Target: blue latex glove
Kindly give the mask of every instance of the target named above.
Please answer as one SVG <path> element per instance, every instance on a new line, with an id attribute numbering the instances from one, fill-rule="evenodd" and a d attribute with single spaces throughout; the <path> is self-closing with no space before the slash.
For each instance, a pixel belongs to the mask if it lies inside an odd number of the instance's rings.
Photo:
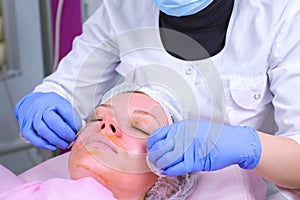
<path id="1" fill-rule="evenodd" d="M 35 92 L 29 94 L 20 100 L 16 105 L 14 111 L 15 116 L 18 121 L 20 126 L 20 130 L 23 135 L 23 137 L 34 145 L 38 147 L 45 148 L 50 150 L 54 150 L 58 147 L 64 149 L 69 147 L 70 143 L 74 141 L 76 137 L 76 133 L 80 130 L 82 125 L 80 116 L 78 114 L 69 102 L 65 99 L 59 95 L 53 92 L 47 93 Z"/>
<path id="2" fill-rule="evenodd" d="M 176 176 L 190 172 L 203 171 L 212 171 L 224 168 L 237 163 L 242 169 L 251 169 L 257 166 L 260 159 L 262 149 L 259 137 L 256 131 L 249 127 L 223 125 L 201 120 L 184 120 L 156 130 L 147 140 L 149 161 L 156 165 L 161 170 L 163 175 L 172 176 Z"/>

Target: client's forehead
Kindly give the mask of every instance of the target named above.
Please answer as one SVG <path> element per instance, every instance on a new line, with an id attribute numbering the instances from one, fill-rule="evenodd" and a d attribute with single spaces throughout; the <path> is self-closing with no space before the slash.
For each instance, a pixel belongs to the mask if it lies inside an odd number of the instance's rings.
<path id="1" fill-rule="evenodd" d="M 109 100 L 104 104 L 108 104 L 114 107 L 120 106 L 124 106 L 124 107 L 129 109 L 132 108 L 138 108 L 148 110 L 152 108 L 154 106 L 160 106 L 158 102 L 157 102 L 149 96 L 143 93 L 135 92 L 130 92 L 126 93 L 122 93 L 114 96 Z"/>
<path id="2" fill-rule="evenodd" d="M 96 109 L 93 117 L 97 117 L 98 116 L 103 115 L 103 110 L 107 110 L 108 111 L 110 110 L 115 113 L 120 112 L 132 113 L 133 112 L 137 110 L 142 111 L 148 112 L 157 117 L 160 122 L 164 122 L 168 120 L 165 113 L 163 109 L 159 103 L 149 96 L 143 93 L 137 92 L 129 92 L 125 93 L 117 94 L 102 104 L 97 107 Z"/>
<path id="3" fill-rule="evenodd" d="M 126 92 L 128 93 L 123 93 L 115 95 L 109 99 L 105 102 L 104 102 L 97 107 L 96 110 L 101 107 L 105 107 L 116 108 L 121 109 L 119 108 L 128 109 L 137 108 L 142 109 L 149 110 L 155 106 L 160 107 L 160 104 L 154 100 L 154 99 L 147 95 L 143 93 L 137 92 Z"/>

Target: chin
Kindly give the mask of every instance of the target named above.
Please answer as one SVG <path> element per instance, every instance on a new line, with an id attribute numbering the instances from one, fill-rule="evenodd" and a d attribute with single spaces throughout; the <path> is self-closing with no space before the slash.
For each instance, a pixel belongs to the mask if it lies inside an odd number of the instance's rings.
<path id="1" fill-rule="evenodd" d="M 86 177 L 91 177 L 108 189 L 113 193 L 115 197 L 122 194 L 126 191 L 127 194 L 133 194 L 137 195 L 140 194 L 144 194 L 154 185 L 157 180 L 158 176 L 151 172 L 139 173 L 128 173 L 113 169 L 108 167 L 104 165 L 100 162 L 95 159 L 86 149 L 82 144 L 82 143 L 77 140 L 72 149 L 70 153 L 69 162 L 69 171 L 71 179 L 78 179 Z"/>

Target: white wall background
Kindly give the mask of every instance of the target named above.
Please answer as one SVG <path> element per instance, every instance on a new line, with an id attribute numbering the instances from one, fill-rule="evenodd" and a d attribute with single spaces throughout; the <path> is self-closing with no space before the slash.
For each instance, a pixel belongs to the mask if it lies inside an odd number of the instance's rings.
<path id="1" fill-rule="evenodd" d="M 102 2 L 102 0 L 81 0 L 82 4 L 82 20 L 84 21 L 91 15 L 92 15 L 97 8 Z"/>
<path id="2" fill-rule="evenodd" d="M 51 59 L 52 55 L 49 55 L 50 58 L 43 59 L 43 52 L 42 41 L 49 39 L 42 36 L 41 28 L 46 26 L 41 26 L 40 9 L 40 2 L 46 0 L 0 0 L 1 1 L 14 1 L 15 5 L 14 11 L 16 15 L 17 33 L 16 39 L 19 46 L 14 55 L 19 55 L 20 65 L 22 74 L 4 81 L 0 81 L 0 164 L 5 166 L 15 173 L 18 174 L 30 168 L 48 158 L 52 155 L 52 151 L 43 150 L 32 147 L 28 149 L 7 154 L 1 154 L 1 149 L 3 146 L 10 147 L 17 143 L 18 144 L 26 144 L 19 137 L 19 129 L 13 114 L 12 110 L 15 104 L 24 96 L 32 91 L 36 85 L 40 83 L 44 77 L 45 61 Z M 102 0 L 81 0 L 82 4 L 82 21 L 85 21 L 97 8 L 102 2 Z M 13 100 L 10 100 L 7 89 L 11 94 Z M 44 52 L 49 52 L 50 49 L 44 49 Z"/>
<path id="3" fill-rule="evenodd" d="M 6 83 L 2 81 L 0 83 L 0 144 L 5 145 L 13 145 L 13 141 L 19 140 L 17 123 L 15 123 L 15 119 L 12 113 L 12 108 L 19 99 L 30 92 L 42 79 L 44 74 L 43 69 L 42 44 L 41 41 L 40 18 L 39 7 L 39 0 L 8 0 L 11 1 L 15 1 L 15 9 L 18 31 L 17 38 L 14 39 L 18 41 L 19 47 L 18 52 L 21 65 L 20 65 L 22 73 L 21 75 L 7 80 Z M 10 169 L 15 173 L 19 173 L 41 161 L 41 157 L 37 153 L 38 151 L 34 148 L 30 149 L 3 155 L 0 154 L 0 163 Z M 12 94 L 13 100 L 12 103 L 8 97 L 7 89 L 5 90 L 5 83 Z"/>

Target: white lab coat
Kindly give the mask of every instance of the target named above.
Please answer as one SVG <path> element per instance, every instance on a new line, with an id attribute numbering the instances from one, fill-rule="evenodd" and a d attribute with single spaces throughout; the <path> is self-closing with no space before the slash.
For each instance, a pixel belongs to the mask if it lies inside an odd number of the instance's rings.
<path id="1" fill-rule="evenodd" d="M 234 125 L 247 125 L 262 131 L 268 117 L 274 113 L 274 117 L 276 124 L 275 134 L 292 138 L 300 144 L 300 12 L 300 0 L 277 1 L 273 0 L 236 0 L 234 6 L 227 32 L 225 45 L 222 51 L 210 59 L 187 62 L 171 56 L 163 48 L 158 32 L 159 9 L 149 0 L 104 0 L 102 4 L 91 18 L 84 24 L 83 34 L 75 39 L 72 51 L 61 61 L 57 70 L 36 87 L 34 91 L 55 91 L 69 100 L 79 112 L 83 119 L 87 118 L 93 109 L 99 102 L 103 94 L 117 82 L 119 77 L 125 77 L 126 80 L 140 84 L 150 83 L 159 84 L 167 87 L 173 92 L 177 94 L 182 103 L 182 113 L 183 117 L 212 119 Z"/>

